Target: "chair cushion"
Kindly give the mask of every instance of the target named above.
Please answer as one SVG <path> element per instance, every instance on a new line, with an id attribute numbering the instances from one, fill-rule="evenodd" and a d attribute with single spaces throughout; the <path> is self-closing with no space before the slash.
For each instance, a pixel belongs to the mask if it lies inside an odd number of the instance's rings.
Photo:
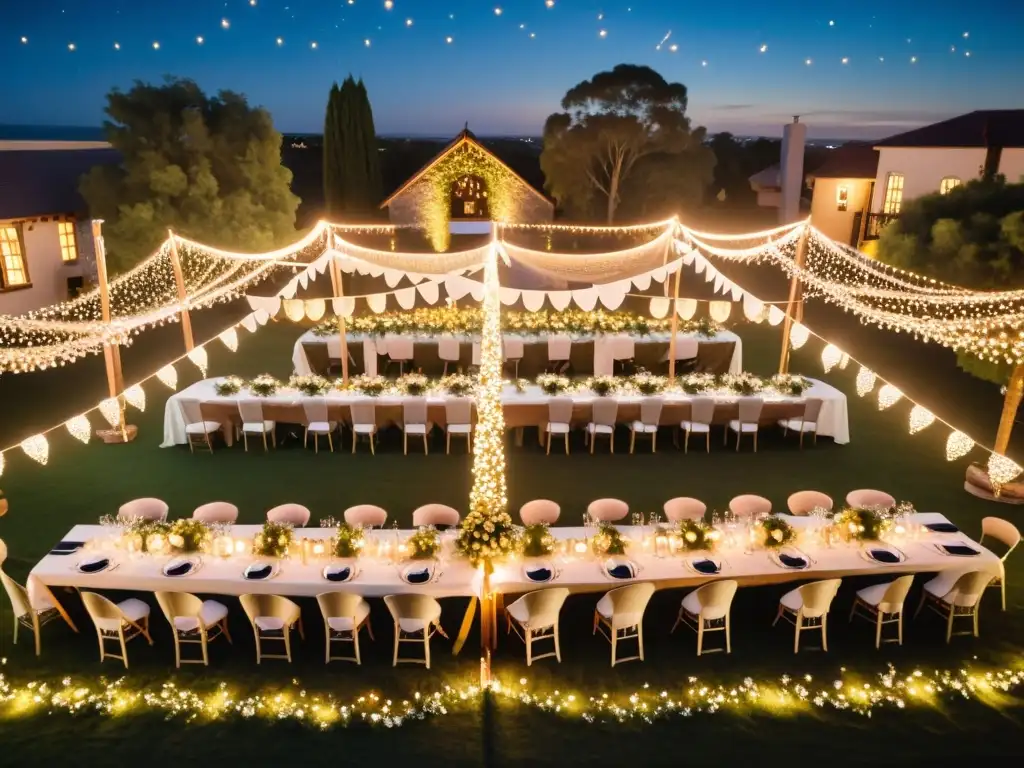
<path id="1" fill-rule="evenodd" d="M 658 432 L 658 425 L 654 424 L 645 424 L 640 421 L 634 421 L 631 425 L 631 429 L 636 432 L 649 433 L 647 434 Z"/>
<path id="2" fill-rule="evenodd" d="M 570 430 L 570 425 L 567 423 L 558 423 L 548 422 L 545 426 L 545 431 L 555 434 L 567 434 Z"/>
<path id="3" fill-rule="evenodd" d="M 427 426 L 424 424 L 405 424 L 403 428 L 407 434 L 420 435 L 425 435 L 427 432 Z"/>
<path id="4" fill-rule="evenodd" d="M 224 604 L 211 600 L 207 600 L 202 603 L 200 614 L 200 618 L 204 626 L 208 627 L 212 626 L 226 617 L 228 613 L 228 608 Z M 174 627 L 180 631 L 190 631 L 198 629 L 198 623 L 195 617 L 187 616 L 177 616 L 174 620 Z"/>
<path id="5" fill-rule="evenodd" d="M 597 433 L 600 434 L 611 434 L 615 431 L 611 425 L 599 424 L 592 422 L 586 426 L 586 431 L 591 434 Z"/>
<path id="6" fill-rule="evenodd" d="M 753 433 L 758 431 L 758 424 L 754 423 L 745 423 L 741 424 L 738 420 L 731 420 L 728 425 L 730 430 L 738 432 L 742 430 L 743 433 Z"/>
<path id="7" fill-rule="evenodd" d="M 337 425 L 337 422 L 311 422 L 307 427 L 308 432 L 313 433 L 319 433 L 326 434 L 334 431 Z"/>
<path id="8" fill-rule="evenodd" d="M 682 601 L 682 608 L 688 613 L 694 616 L 698 616 L 701 611 L 701 604 L 698 598 L 697 591 L 695 590 L 685 596 Z"/>
<path id="9" fill-rule="evenodd" d="M 817 427 L 816 422 L 803 421 L 797 418 L 798 419 L 779 420 L 778 425 L 783 428 L 791 431 L 816 432 Z"/>
<path id="10" fill-rule="evenodd" d="M 246 433 L 252 433 L 261 434 L 275 430 L 276 423 L 268 420 L 261 422 L 251 422 L 243 423 L 242 427 L 242 431 Z"/>
<path id="11" fill-rule="evenodd" d="M 136 623 L 149 616 L 150 612 L 150 606 L 144 602 L 136 598 L 130 598 L 118 603 L 117 605 L 127 619 Z"/>
<path id="12" fill-rule="evenodd" d="M 366 601 L 362 601 L 356 606 L 354 620 L 353 622 L 353 617 L 328 617 L 327 622 L 330 629 L 334 631 L 352 631 L 354 627 L 362 623 L 370 615 L 370 606 Z"/>
<path id="13" fill-rule="evenodd" d="M 527 622 L 529 618 L 529 612 L 524 602 L 519 599 L 508 606 L 507 609 L 512 618 L 522 624 Z"/>
<path id="14" fill-rule="evenodd" d="M 603 617 L 610 620 L 613 609 L 612 602 L 609 596 L 607 594 L 598 601 L 596 607 L 596 611 Z"/>
<path id="15" fill-rule="evenodd" d="M 268 632 L 279 631 L 283 630 L 285 624 L 282 618 L 274 617 L 270 617 L 258 616 L 254 618 L 254 623 L 260 631 Z"/>
<path id="16" fill-rule="evenodd" d="M 468 434 L 472 432 L 472 424 L 448 424 L 446 428 L 448 432 L 458 434 Z"/>
<path id="17" fill-rule="evenodd" d="M 706 424 L 683 420 L 680 424 L 681 428 L 689 432 L 706 433 L 710 431 L 710 425 Z"/>
<path id="18" fill-rule="evenodd" d="M 377 430 L 376 424 L 357 424 L 353 424 L 353 431 L 358 434 L 374 434 Z"/>
<path id="19" fill-rule="evenodd" d="M 954 570 L 941 573 L 925 583 L 923 587 L 926 592 L 938 598 L 945 598 L 951 591 L 959 578 L 963 573 L 959 571 Z"/>
<path id="20" fill-rule="evenodd" d="M 802 607 L 802 595 L 799 588 L 796 588 L 787 593 L 781 598 L 780 603 L 787 608 L 794 612 L 799 611 Z"/>
<path id="21" fill-rule="evenodd" d="M 214 421 L 204 421 L 186 425 L 186 434 L 192 435 L 211 434 L 221 429 L 221 423 Z"/>
<path id="22" fill-rule="evenodd" d="M 889 583 L 881 583 L 857 591 L 857 596 L 864 602 L 876 608 L 884 596 L 886 591 L 890 585 Z"/>

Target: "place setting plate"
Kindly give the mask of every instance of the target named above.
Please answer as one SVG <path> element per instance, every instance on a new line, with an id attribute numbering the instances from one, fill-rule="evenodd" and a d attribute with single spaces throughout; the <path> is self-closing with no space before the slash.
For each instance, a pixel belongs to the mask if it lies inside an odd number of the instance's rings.
<path id="1" fill-rule="evenodd" d="M 635 561 L 623 556 L 612 556 L 603 561 L 601 565 L 602 571 L 606 576 L 614 580 L 628 580 L 636 578 L 640 571 L 640 567 Z"/>
<path id="2" fill-rule="evenodd" d="M 526 581 L 537 583 L 547 583 L 552 581 L 557 577 L 558 573 L 552 562 L 545 560 L 523 564 L 523 576 Z"/>
<path id="3" fill-rule="evenodd" d="M 893 546 L 880 543 L 873 543 L 875 544 L 865 545 L 861 550 L 861 556 L 867 560 L 882 565 L 897 565 L 907 561 L 907 556 L 902 551 Z"/>
<path id="4" fill-rule="evenodd" d="M 90 575 L 112 570 L 119 565 L 109 555 L 99 554 L 94 554 L 84 557 L 75 564 L 74 569 L 81 574 Z"/>
<path id="5" fill-rule="evenodd" d="M 436 561 L 414 561 L 399 567 L 399 574 L 401 579 L 406 583 L 412 585 L 421 585 L 433 582 L 440 576 L 440 570 L 437 565 Z"/>
<path id="6" fill-rule="evenodd" d="M 169 577 L 184 577 L 196 572 L 202 566 L 202 560 L 197 556 L 177 556 L 172 558 L 162 567 L 162 575 Z"/>
<path id="7" fill-rule="evenodd" d="M 723 564 L 720 559 L 709 556 L 695 556 L 688 558 L 684 561 L 687 568 L 698 575 L 711 576 L 720 574 Z"/>
<path id="8" fill-rule="evenodd" d="M 923 524 L 923 528 L 931 533 L 942 534 L 957 534 L 961 532 L 958 527 L 952 523 L 946 522 L 935 522 L 933 523 L 927 523 Z"/>
<path id="9" fill-rule="evenodd" d="M 812 562 L 811 558 L 799 550 L 793 547 L 783 547 L 770 553 L 770 558 L 780 567 L 787 570 L 804 570 L 810 567 Z"/>
<path id="10" fill-rule="evenodd" d="M 244 570 L 242 575 L 245 580 L 256 581 L 265 581 L 273 578 L 279 571 L 278 563 L 262 560 L 251 562 Z"/>
<path id="11" fill-rule="evenodd" d="M 356 566 L 351 563 L 336 563 L 325 566 L 322 572 L 322 576 L 325 580 L 337 583 L 342 583 L 349 582 L 355 579 L 357 572 Z"/>
<path id="12" fill-rule="evenodd" d="M 940 553 L 948 556 L 961 557 L 973 557 L 981 554 L 981 550 L 965 542 L 960 541 L 956 542 L 936 544 L 935 547 Z"/>

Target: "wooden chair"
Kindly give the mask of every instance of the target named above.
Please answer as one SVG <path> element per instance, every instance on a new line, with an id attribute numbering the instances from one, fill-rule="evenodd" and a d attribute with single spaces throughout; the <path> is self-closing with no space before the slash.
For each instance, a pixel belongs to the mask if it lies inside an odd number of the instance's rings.
<path id="1" fill-rule="evenodd" d="M 851 623 L 855 615 L 859 615 L 875 623 L 876 630 L 875 643 L 877 650 L 882 642 L 896 642 L 902 646 L 903 632 L 902 614 L 905 600 L 913 582 L 913 575 L 906 575 L 889 582 L 875 585 L 862 589 L 857 592 L 849 617 Z M 897 637 L 882 641 L 882 633 L 884 624 L 897 624 Z"/>
<path id="2" fill-rule="evenodd" d="M 606 397 L 595 399 L 592 404 L 592 420 L 587 424 L 585 433 L 590 445 L 590 453 L 593 455 L 597 437 L 604 435 L 609 436 L 610 446 L 610 452 L 614 454 L 614 440 L 618 409 L 618 401 Z"/>
<path id="3" fill-rule="evenodd" d="M 368 436 L 371 451 L 371 455 L 375 455 L 375 436 L 378 430 L 376 421 L 375 402 L 370 398 L 353 402 L 350 409 L 352 424 L 352 453 L 356 453 L 357 440 L 360 435 Z"/>
<path id="4" fill-rule="evenodd" d="M 255 639 L 257 664 L 264 658 L 273 659 L 285 659 L 291 663 L 291 630 L 296 626 L 301 639 L 305 639 L 299 606 L 290 600 L 281 596 L 260 594 L 243 594 L 239 599 L 253 629 Z M 263 652 L 263 642 L 283 642 L 285 654 L 269 654 Z"/>
<path id="5" fill-rule="evenodd" d="M 227 639 L 228 643 L 232 643 L 228 625 L 228 607 L 221 603 L 211 600 L 204 601 L 189 593 L 159 591 L 154 593 L 156 599 L 166 619 L 171 626 L 174 639 L 176 669 L 184 663 L 200 663 L 208 667 L 208 643 L 221 635 Z M 199 644 L 201 651 L 201 659 L 182 659 L 182 651 L 180 647 L 184 644 Z"/>
<path id="6" fill-rule="evenodd" d="M 332 435 L 337 426 L 337 422 L 330 421 L 326 399 L 321 397 L 305 398 L 301 401 L 305 419 L 303 445 L 307 448 L 309 435 L 314 435 L 315 453 L 318 453 L 318 441 L 320 436 L 327 436 L 330 451 L 333 453 L 333 440 Z"/>
<path id="7" fill-rule="evenodd" d="M 979 634 L 979 609 L 981 596 L 993 578 L 991 573 L 979 571 L 960 572 L 947 570 L 925 583 L 921 600 L 915 613 L 915 618 L 926 605 L 947 620 L 946 642 L 949 643 L 953 634 L 971 634 L 977 638 Z M 953 633 L 954 620 L 958 618 L 969 618 L 972 622 L 972 630 Z"/>
<path id="8" fill-rule="evenodd" d="M 194 452 L 197 447 L 213 452 L 212 436 L 223 428 L 221 422 L 204 417 L 201 403 L 197 400 L 178 400 L 179 407 L 185 426 L 186 437 L 190 448 L 190 452 Z"/>
<path id="9" fill-rule="evenodd" d="M 241 435 L 243 439 L 244 449 L 248 450 L 247 438 L 251 435 L 258 435 L 261 439 L 265 453 L 268 449 L 267 438 L 269 433 L 272 445 L 276 448 L 276 422 L 263 419 L 263 403 L 257 399 L 244 400 L 240 399 L 237 403 L 240 417 L 242 421 L 241 430 Z"/>
<path id="10" fill-rule="evenodd" d="M 144 636 L 150 645 L 154 645 L 149 630 L 150 606 L 134 597 L 115 603 L 96 593 L 82 591 L 80 595 L 87 612 L 93 621 L 97 631 L 101 662 L 107 657 L 122 660 L 126 669 L 129 667 L 126 646 L 129 641 L 140 635 Z M 121 655 L 105 650 L 108 641 L 117 641 L 120 647 Z"/>
<path id="11" fill-rule="evenodd" d="M 333 660 L 354 661 L 357 665 L 361 665 L 359 638 L 360 630 L 365 626 L 371 642 L 374 638 L 370 621 L 370 605 L 364 598 L 355 594 L 340 592 L 326 592 L 316 596 L 324 621 L 326 641 L 325 646 L 325 664 Z M 332 645 L 341 643 L 353 643 L 354 656 L 331 656 Z"/>
<path id="12" fill-rule="evenodd" d="M 738 401 L 738 418 L 730 421 L 726 433 L 726 439 L 730 430 L 736 432 L 736 451 L 739 451 L 742 435 L 752 433 L 754 452 L 757 452 L 757 442 L 759 427 L 759 421 L 765 400 L 759 397 L 741 397 Z"/>
<path id="13" fill-rule="evenodd" d="M 984 543 L 986 538 L 998 540 L 1006 549 L 1000 560 L 1000 575 L 996 577 L 989 583 L 988 587 L 998 587 L 1001 591 L 1002 610 L 1006 612 L 1006 586 L 1005 563 L 1009 556 L 1019 543 L 1021 539 L 1021 535 L 1018 529 L 1010 522 L 1000 518 L 992 517 L 985 517 L 982 521 L 982 536 L 978 543 Z"/>
<path id="14" fill-rule="evenodd" d="M 827 617 L 829 609 L 841 583 L 841 579 L 830 579 L 808 583 L 790 591 L 781 598 L 777 615 L 773 623 L 773 627 L 782 617 L 795 626 L 794 653 L 799 652 L 801 632 L 810 629 L 820 629 L 822 641 L 822 650 L 827 651 Z"/>
<path id="15" fill-rule="evenodd" d="M 680 428 L 685 431 L 684 444 L 684 452 L 688 452 L 688 444 L 691 433 L 704 434 L 706 439 L 706 452 L 710 453 L 710 432 L 715 413 L 716 403 L 713 398 L 705 397 L 695 397 L 690 402 L 690 419 L 681 421 Z"/>
<path id="16" fill-rule="evenodd" d="M 645 582 L 626 586 L 611 590 L 598 601 L 594 612 L 593 634 L 599 631 L 611 642 L 611 666 L 631 660 L 643 660 L 644 656 L 642 627 L 644 614 L 648 603 L 655 590 L 654 584 Z M 617 657 L 617 647 L 620 642 L 635 639 L 638 644 L 637 655 L 624 658 Z"/>
<path id="17" fill-rule="evenodd" d="M 427 405 L 425 397 L 412 397 L 403 400 L 402 407 L 403 453 L 408 455 L 408 439 L 409 435 L 421 436 L 425 455 L 429 453 L 428 437 L 429 427 L 427 419 Z"/>
<path id="18" fill-rule="evenodd" d="M 386 595 L 384 600 L 394 620 L 395 639 L 394 644 L 393 667 L 400 663 L 421 663 L 430 669 L 430 638 L 437 633 L 448 639 L 440 623 L 441 607 L 437 600 L 427 595 L 412 593 L 398 595 Z M 422 644 L 424 655 L 422 659 L 414 658 L 399 658 L 401 643 L 411 643 Z"/>
<path id="19" fill-rule="evenodd" d="M 568 588 L 548 588 L 527 593 L 506 607 L 507 632 L 515 631 L 525 644 L 527 666 L 531 666 L 533 661 L 554 656 L 560 663 L 559 622 L 560 611 L 569 594 Z M 539 655 L 533 655 L 533 643 L 549 639 L 553 641 L 553 650 Z"/>
<path id="20" fill-rule="evenodd" d="M 450 453 L 451 436 L 464 437 L 467 441 L 467 452 L 472 454 L 472 401 L 468 398 L 453 398 L 445 401 L 445 413 L 446 453 Z"/>
<path id="21" fill-rule="evenodd" d="M 813 441 L 816 445 L 819 418 L 823 404 L 823 400 L 819 398 L 810 398 L 805 401 L 803 416 L 780 420 L 779 424 L 784 430 L 784 436 L 788 435 L 789 431 L 799 431 L 799 446 L 802 450 L 804 434 L 810 431 L 813 435 Z"/>
<path id="22" fill-rule="evenodd" d="M 566 455 L 570 453 L 569 440 L 573 407 L 573 400 L 568 397 L 552 397 L 548 402 L 548 420 L 545 425 L 546 441 L 546 454 L 550 454 L 552 435 L 561 435 L 564 439 L 565 451 Z"/>
<path id="23" fill-rule="evenodd" d="M 706 584 L 691 592 L 682 600 L 679 613 L 670 633 L 673 633 L 680 623 L 687 625 L 697 633 L 697 655 L 704 653 L 703 642 L 706 632 L 725 631 L 725 653 L 731 653 L 731 640 L 730 617 L 731 604 L 738 588 L 738 582 L 734 580 L 720 580 Z M 723 650 L 719 648 L 708 652 Z"/>
<path id="24" fill-rule="evenodd" d="M 33 632 L 36 657 L 41 655 L 41 628 L 58 617 L 62 618 L 75 633 L 79 631 L 68 616 L 59 609 L 57 601 L 48 588 L 41 585 L 35 600 L 32 600 L 26 588 L 14 580 L 0 568 L 0 579 L 11 602 L 14 618 L 13 643 L 17 644 L 20 625 Z"/>
<path id="25" fill-rule="evenodd" d="M 657 436 L 664 400 L 660 397 L 646 397 L 641 400 L 640 407 L 640 419 L 631 423 L 630 455 L 634 453 L 635 443 L 638 434 L 651 437 L 652 454 L 656 452 Z"/>

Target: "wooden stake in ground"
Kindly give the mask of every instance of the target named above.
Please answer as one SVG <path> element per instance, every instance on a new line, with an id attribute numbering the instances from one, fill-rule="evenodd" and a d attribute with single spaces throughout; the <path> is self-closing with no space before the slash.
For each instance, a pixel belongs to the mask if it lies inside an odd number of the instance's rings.
<path id="1" fill-rule="evenodd" d="M 675 381 L 676 363 L 676 350 L 678 326 L 678 307 L 679 293 L 682 269 L 682 263 L 680 263 L 678 268 L 675 273 L 675 278 L 673 290 L 673 300 L 670 307 L 671 317 L 671 332 L 669 350 L 669 383 L 673 385 Z"/>
<path id="2" fill-rule="evenodd" d="M 788 373 L 790 353 L 790 337 L 793 322 L 801 322 L 803 318 L 803 307 L 802 286 L 797 274 L 795 272 L 791 279 L 790 289 L 783 327 L 782 346 L 780 355 L 779 374 Z M 809 231 L 809 225 L 805 225 L 797 246 L 795 261 L 796 270 L 802 269 L 805 261 Z"/>
<path id="3" fill-rule="evenodd" d="M 994 447 L 994 451 L 999 454 L 1005 455 L 1011 436 L 1016 415 L 1024 393 L 1024 365 L 1018 364 L 1014 369 L 1007 387 L 996 439 Z"/>
<path id="4" fill-rule="evenodd" d="M 342 374 L 343 384 L 347 384 L 349 380 L 349 359 L 347 343 L 346 318 L 341 314 L 336 312 L 341 348 L 340 352 L 341 356 Z M 343 277 L 336 259 L 332 257 L 330 264 L 330 271 L 333 295 L 338 298 L 344 298 Z"/>
<path id="5" fill-rule="evenodd" d="M 170 246 L 169 253 L 177 291 L 178 300 L 183 306 L 181 313 L 181 323 L 186 353 L 192 351 L 194 347 L 194 341 L 189 310 L 184 306 L 187 300 L 187 295 L 175 237 L 173 232 L 169 227 L 168 232 Z"/>

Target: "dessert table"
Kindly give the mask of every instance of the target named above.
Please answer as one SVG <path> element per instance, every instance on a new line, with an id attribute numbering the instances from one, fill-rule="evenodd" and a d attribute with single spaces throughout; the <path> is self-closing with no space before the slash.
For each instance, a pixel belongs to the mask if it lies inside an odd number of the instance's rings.
<path id="1" fill-rule="evenodd" d="M 179 405 L 183 401 L 199 402 L 204 419 L 222 423 L 225 442 L 233 444 L 236 429 L 241 423 L 237 405 L 239 399 L 257 399 L 263 406 L 264 419 L 283 423 L 304 424 L 303 400 L 306 396 L 297 391 L 283 388 L 272 396 L 256 398 L 245 389 L 234 395 L 222 396 L 216 394 L 217 379 L 207 379 L 193 384 L 167 398 L 165 410 L 163 447 L 187 443 L 184 419 Z M 821 398 L 823 405 L 818 423 L 818 434 L 844 444 L 849 442 L 847 399 L 841 391 L 822 381 L 811 379 L 812 386 L 799 396 L 785 396 L 766 391 L 761 394 L 765 401 L 761 422 L 767 427 L 781 419 L 799 417 L 808 398 Z M 506 384 L 501 394 L 506 428 L 542 427 L 547 421 L 547 407 L 551 397 L 534 384 L 520 392 L 513 384 Z M 384 395 L 372 398 L 348 391 L 330 390 L 324 396 L 331 421 L 349 422 L 352 402 L 370 400 L 374 401 L 378 426 L 401 424 L 403 396 Z M 667 426 L 676 425 L 689 417 L 692 396 L 676 392 L 662 394 L 664 402 L 660 423 Z M 717 401 L 714 423 L 723 424 L 737 417 L 738 396 L 732 393 L 706 393 Z M 573 421 L 583 427 L 590 419 L 591 407 L 597 395 L 587 390 L 567 394 L 574 400 Z M 619 403 L 618 421 L 626 424 L 639 418 L 641 395 L 608 395 Z M 441 427 L 446 424 L 445 402 L 453 396 L 442 393 L 426 395 L 429 422 Z"/>
<path id="2" fill-rule="evenodd" d="M 654 333 L 644 336 L 633 336 L 626 334 L 572 335 L 573 346 L 593 345 L 593 375 L 613 375 L 615 359 L 628 359 L 639 353 L 636 348 L 661 345 L 667 349 L 671 333 Z M 733 331 L 721 330 L 709 337 L 701 337 L 694 334 L 678 334 L 678 338 L 698 338 L 698 359 L 707 358 L 715 372 L 738 374 L 742 371 L 742 340 Z M 338 360 L 341 356 L 340 335 L 319 336 L 310 330 L 301 335 L 293 347 L 292 363 L 296 374 L 308 375 L 316 371 L 310 361 L 310 350 L 324 348 L 320 358 Z M 378 374 L 378 355 L 386 355 L 386 337 L 351 332 L 347 337 L 350 356 L 357 345 L 362 349 L 362 372 L 372 376 Z M 548 335 L 521 335 L 506 333 L 503 338 L 521 340 L 525 347 L 547 346 Z M 429 345 L 435 348 L 426 352 L 433 360 L 437 359 L 438 336 L 412 335 L 414 346 Z M 452 334 L 463 345 L 479 344 L 479 336 L 464 334 Z M 396 334 L 395 337 L 410 338 L 410 335 Z"/>

